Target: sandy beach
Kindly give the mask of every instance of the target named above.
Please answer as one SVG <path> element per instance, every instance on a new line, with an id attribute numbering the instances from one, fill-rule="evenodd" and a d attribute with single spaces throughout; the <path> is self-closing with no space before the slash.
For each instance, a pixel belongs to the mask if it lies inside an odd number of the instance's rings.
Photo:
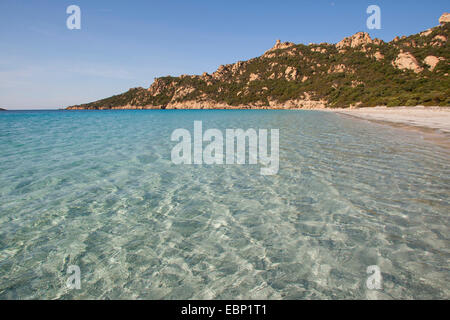
<path id="1" fill-rule="evenodd" d="M 450 107 L 397 107 L 393 108 L 381 107 L 377 107 L 373 108 L 347 109 L 334 110 L 335 112 L 365 119 L 394 123 L 417 127 L 433 129 L 446 133 L 450 133 Z"/>
<path id="2" fill-rule="evenodd" d="M 384 107 L 365 108 L 355 109 L 345 109 L 331 110 L 336 113 L 376 122 L 394 126 L 406 129 L 419 131 L 424 134 L 424 139 L 438 144 L 445 147 L 450 148 L 450 107 L 428 107 L 419 106 L 415 107 L 396 107 L 392 108 Z"/>

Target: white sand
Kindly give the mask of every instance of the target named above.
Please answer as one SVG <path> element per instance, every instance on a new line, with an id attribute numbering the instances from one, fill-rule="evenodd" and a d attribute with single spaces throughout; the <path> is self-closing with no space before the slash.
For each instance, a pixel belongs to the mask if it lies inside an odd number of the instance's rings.
<path id="1" fill-rule="evenodd" d="M 401 124 L 418 127 L 435 129 L 445 133 L 450 133 L 450 107 L 395 107 L 391 108 L 383 107 L 377 107 L 373 108 L 347 109 L 332 110 L 335 112 L 370 120 L 389 122 L 397 124 Z"/>

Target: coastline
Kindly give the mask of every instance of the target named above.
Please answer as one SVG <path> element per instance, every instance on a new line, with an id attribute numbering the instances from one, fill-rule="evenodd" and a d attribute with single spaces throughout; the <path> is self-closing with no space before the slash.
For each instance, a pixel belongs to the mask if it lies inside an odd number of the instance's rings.
<path id="1" fill-rule="evenodd" d="M 414 107 L 382 107 L 351 109 L 335 109 L 321 110 L 369 121 L 404 129 L 417 131 L 424 134 L 424 139 L 438 144 L 450 149 L 450 107 L 429 107 L 418 106 Z"/>

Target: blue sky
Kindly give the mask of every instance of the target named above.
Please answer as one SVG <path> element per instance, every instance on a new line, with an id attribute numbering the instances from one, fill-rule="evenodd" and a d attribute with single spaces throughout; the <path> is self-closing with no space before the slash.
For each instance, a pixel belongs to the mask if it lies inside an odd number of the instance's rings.
<path id="1" fill-rule="evenodd" d="M 220 65 L 248 59 L 260 55 L 274 44 L 276 39 L 304 44 L 325 42 L 334 43 L 359 31 L 365 31 L 388 42 L 396 36 L 413 34 L 437 25 L 439 16 L 450 9 L 449 0 L 394 0 L 301 0 L 293 1 L 239 0 L 205 0 L 123 1 L 85 0 L 81 1 L 47 0 L 0 0 L 0 107 L 19 109 L 59 108 L 70 105 L 88 102 L 120 93 L 137 86 L 149 87 L 155 77 L 170 75 L 211 73 Z M 366 26 L 366 8 L 373 4 L 380 6 L 382 14 L 382 30 L 368 30 Z M 66 8 L 73 3 L 81 8 L 81 30 L 69 30 L 66 26 Z"/>

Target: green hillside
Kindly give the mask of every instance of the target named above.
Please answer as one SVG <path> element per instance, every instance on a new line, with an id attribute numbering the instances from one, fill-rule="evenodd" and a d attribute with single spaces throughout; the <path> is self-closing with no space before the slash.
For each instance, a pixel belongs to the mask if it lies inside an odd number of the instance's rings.
<path id="1" fill-rule="evenodd" d="M 274 48 L 259 57 L 229 65 L 222 66 L 212 75 L 169 77 L 157 78 L 149 89 L 135 88 L 118 95 L 91 103 L 69 107 L 69 109 L 157 108 L 195 108 L 204 105 L 265 107 L 285 105 L 301 107 L 308 101 L 319 102 L 329 108 L 357 106 L 371 107 L 379 105 L 394 106 L 450 106 L 450 63 L 450 53 L 448 41 L 450 24 L 446 23 L 419 34 L 395 39 L 388 43 L 375 39 L 371 40 L 368 34 L 359 33 L 336 44 L 316 44 L 308 45 L 277 42 Z"/>

